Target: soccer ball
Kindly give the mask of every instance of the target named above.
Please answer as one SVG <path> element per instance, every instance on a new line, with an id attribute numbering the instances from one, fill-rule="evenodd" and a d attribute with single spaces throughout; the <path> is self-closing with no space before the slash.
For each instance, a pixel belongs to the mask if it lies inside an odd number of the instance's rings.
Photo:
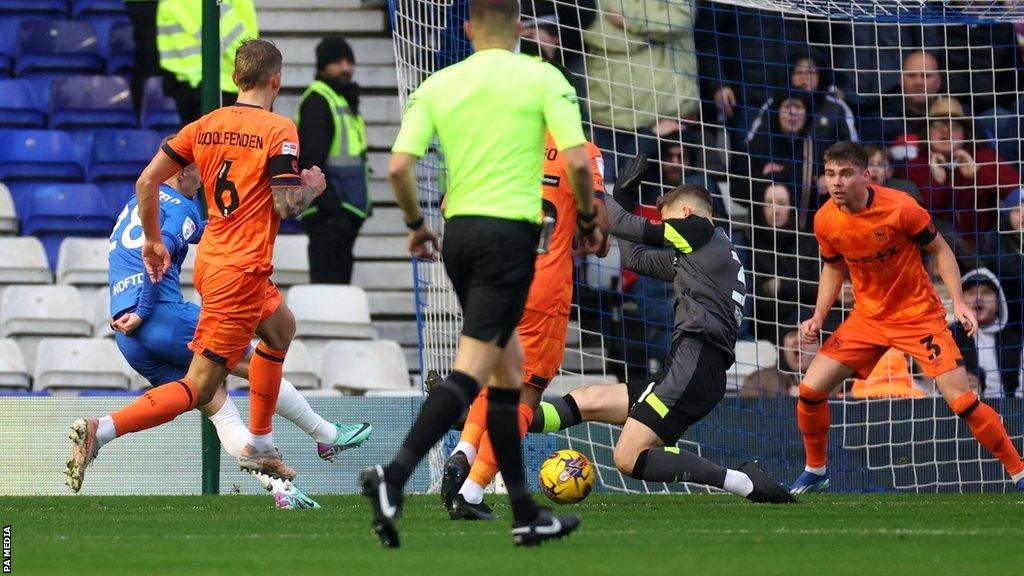
<path id="1" fill-rule="evenodd" d="M 570 504 L 582 501 L 594 489 L 596 473 L 593 466 L 586 456 L 577 451 L 565 449 L 553 453 L 542 465 L 539 474 L 539 481 L 544 494 L 554 502 L 562 504 Z"/>

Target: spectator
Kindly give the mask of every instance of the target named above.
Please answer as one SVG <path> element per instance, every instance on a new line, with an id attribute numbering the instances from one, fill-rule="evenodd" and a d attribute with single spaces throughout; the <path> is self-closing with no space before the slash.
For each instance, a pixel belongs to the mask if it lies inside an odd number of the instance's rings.
<path id="1" fill-rule="evenodd" d="M 995 230 L 997 218 L 996 212 L 1001 199 L 1021 184 L 1018 172 L 991 147 L 975 141 L 973 127 L 959 102 L 952 98 L 939 98 L 929 108 L 929 121 L 922 124 L 918 136 L 923 143 L 920 152 L 904 167 L 902 176 L 914 182 L 919 188 L 925 205 L 935 219 L 945 220 L 953 223 L 955 233 L 962 236 L 972 246 L 976 246 L 977 234 Z"/>
<path id="2" fill-rule="evenodd" d="M 163 72 L 163 89 L 165 94 L 175 100 L 182 123 L 187 124 L 199 118 L 202 114 L 201 95 L 199 87 L 202 80 L 201 34 L 202 22 L 202 4 L 193 0 L 160 0 L 156 14 L 157 38 L 160 65 Z M 220 0 L 220 19 L 221 57 L 219 82 L 222 105 L 234 104 L 238 89 L 232 80 L 236 50 L 245 39 L 259 37 L 255 8 L 252 0 Z"/>
<path id="3" fill-rule="evenodd" d="M 937 58 L 931 52 L 921 50 L 912 52 L 906 56 L 903 62 L 900 85 L 883 94 L 881 101 L 881 118 L 863 118 L 861 124 L 863 141 L 870 143 L 892 143 L 897 142 L 913 133 L 918 123 L 927 116 L 929 106 L 937 98 L 942 85 L 942 77 Z M 903 160 L 903 156 L 893 153 L 898 162 Z"/>
<path id="4" fill-rule="evenodd" d="M 958 323 L 952 327 L 956 341 L 963 355 L 968 373 L 975 376 L 984 397 L 1023 397 L 1021 385 L 1022 349 L 1022 335 L 1018 330 L 1008 326 L 1008 307 L 1005 293 L 996 275 L 986 268 L 980 268 L 967 272 L 962 278 L 965 302 L 974 309 L 980 328 L 973 338 L 969 337 Z"/>
<path id="5" fill-rule="evenodd" d="M 545 15 L 534 18 L 523 19 L 523 29 L 520 46 L 521 52 L 530 55 L 537 56 L 546 61 L 563 62 L 557 17 L 552 15 Z"/>
<path id="6" fill-rule="evenodd" d="M 767 187 L 764 193 L 764 202 L 759 211 L 762 215 L 754 221 L 762 221 L 760 225 L 754 226 L 752 246 L 754 254 L 752 271 L 754 280 L 755 314 L 758 338 L 778 343 L 780 336 L 777 332 L 779 321 L 796 315 L 801 304 L 814 305 L 818 272 L 817 252 L 813 235 L 798 233 L 795 228 L 793 209 L 790 192 L 786 186 L 777 184 Z"/>
<path id="7" fill-rule="evenodd" d="M 891 159 L 887 150 L 875 145 L 868 144 L 863 146 L 869 160 L 868 169 L 870 181 L 873 185 L 883 186 L 903 191 L 915 198 L 920 203 L 924 203 L 916 183 L 909 180 L 893 178 L 894 170 Z"/>
<path id="8" fill-rule="evenodd" d="M 983 265 L 996 273 L 1006 294 L 1010 295 L 1008 302 L 1010 317 L 1010 323 L 1015 330 L 1020 331 L 1024 328 L 1022 304 L 1024 273 L 1024 233 L 1024 209 L 1021 202 L 1024 195 L 1024 188 L 1017 188 L 1003 202 L 998 230 L 998 234 L 987 235 L 979 250 Z"/>
<path id="9" fill-rule="evenodd" d="M 778 346 L 778 358 L 776 366 L 759 369 L 744 380 L 739 395 L 743 397 L 779 394 L 780 395 L 797 396 L 799 388 L 799 383 L 817 352 L 820 346 L 818 342 L 805 343 L 800 336 L 799 331 L 790 326 Z"/>
<path id="10" fill-rule="evenodd" d="M 133 32 L 134 51 L 132 76 L 130 85 L 136 115 L 141 110 L 145 81 L 152 76 L 159 76 L 161 73 L 159 53 L 157 47 L 157 33 L 156 24 L 158 1 L 154 0 L 125 0 L 125 7 L 132 24 Z"/>
<path id="11" fill-rule="evenodd" d="M 582 67 L 583 51 L 583 42 L 582 31 L 589 27 L 594 20 L 596 11 L 594 0 L 576 0 L 572 3 L 561 0 L 535 0 L 531 2 L 521 2 L 523 11 L 524 23 L 528 29 L 531 20 L 544 24 L 534 28 L 538 31 L 545 30 L 555 42 L 550 42 L 559 48 L 558 52 L 546 60 L 559 62 L 574 71 Z M 527 43 L 523 42 L 522 48 L 525 53 L 529 51 Z"/>
<path id="12" fill-rule="evenodd" d="M 598 0 L 599 15 L 584 32 L 586 54 L 587 86 L 594 141 L 605 152 L 606 182 L 615 180 L 618 162 L 625 163 L 639 150 L 652 157 L 658 149 L 658 137 L 677 132 L 683 127 L 679 120 L 693 116 L 699 107 L 697 88 L 697 68 L 693 32 L 694 7 L 690 3 L 665 0 L 623 3 L 619 0 Z M 658 10 L 649 10 L 647 6 L 656 6 Z"/>
<path id="13" fill-rule="evenodd" d="M 300 168 L 323 166 L 327 181 L 327 189 L 300 218 L 303 228 L 309 236 L 308 256 L 311 283 L 350 284 L 354 262 L 353 247 L 364 220 L 372 210 L 369 192 L 366 131 L 364 121 L 360 113 L 360 85 L 352 80 L 356 70 L 355 56 L 348 42 L 341 36 L 330 36 L 321 40 L 316 49 L 317 77 L 300 99 L 296 120 L 300 142 Z"/>

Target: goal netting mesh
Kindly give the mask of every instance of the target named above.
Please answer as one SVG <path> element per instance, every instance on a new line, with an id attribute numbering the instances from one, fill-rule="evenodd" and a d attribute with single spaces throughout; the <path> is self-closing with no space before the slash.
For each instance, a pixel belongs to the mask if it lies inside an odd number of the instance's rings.
<path id="1" fill-rule="evenodd" d="M 657 196 L 683 182 L 701 183 L 714 193 L 717 224 L 731 235 L 748 273 L 749 298 L 727 396 L 709 418 L 686 433 L 682 446 L 726 465 L 758 457 L 776 477 L 789 481 L 802 469 L 803 455 L 792 396 L 817 347 L 799 344 L 795 327 L 812 313 L 820 264 L 812 229 L 813 215 L 828 194 L 820 180 L 824 148 L 841 139 L 869 144 L 872 180 L 915 196 L 957 253 L 962 273 L 982 278 L 968 282 L 968 298 L 990 321 L 979 338 L 962 340 L 966 365 L 979 392 L 1001 413 L 1015 443 L 1021 445 L 1021 335 L 1020 99 L 1024 4 L 1016 1 L 788 0 L 713 2 L 678 0 L 522 0 L 525 30 L 519 49 L 561 62 L 576 74 L 588 134 L 605 154 L 606 182 L 639 150 L 650 158 L 639 210 L 650 217 Z M 1000 465 L 981 449 L 910 358 L 892 350 L 866 381 L 847 382 L 832 399 L 830 466 L 837 490 L 1004 491 L 1009 485 Z M 669 350 L 673 316 L 671 286 L 623 271 L 615 249 L 607 258 L 578 261 L 572 321 L 562 371 L 548 392 L 560 395 L 579 385 L 635 379 L 659 370 Z M 401 103 L 431 72 L 467 57 L 472 49 L 463 32 L 469 0 L 390 0 Z M 415 263 L 423 369 L 448 374 L 462 318 L 441 262 Z M 553 437 L 527 440 L 528 462 L 535 468 L 539 457 L 556 445 L 580 449 L 595 460 L 602 489 L 625 491 L 687 491 L 693 486 L 644 484 L 618 474 L 610 456 L 619 428 L 589 423 Z M 435 148 L 418 165 L 421 199 L 430 226 L 444 234 L 439 207 L 445 188 L 444 156 Z M 833 329 L 853 305 L 852 289 L 846 288 L 825 329 Z M 434 480 L 451 441 L 433 454 Z M 948 303 L 948 296 L 930 263 L 936 287 Z"/>

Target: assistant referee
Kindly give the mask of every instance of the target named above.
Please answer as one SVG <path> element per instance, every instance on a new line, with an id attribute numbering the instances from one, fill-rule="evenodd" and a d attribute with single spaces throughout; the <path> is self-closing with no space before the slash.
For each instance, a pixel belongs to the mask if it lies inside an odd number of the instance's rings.
<path id="1" fill-rule="evenodd" d="M 388 466 L 372 466 L 362 473 L 362 486 L 374 509 L 374 530 L 384 545 L 394 547 L 400 544 L 395 523 L 402 501 L 402 489 L 417 465 L 477 395 L 481 382 L 491 385 L 487 422 L 498 463 L 509 492 L 514 517 L 513 538 L 517 545 L 531 545 L 572 532 L 579 524 L 577 516 L 556 516 L 533 501 L 525 482 L 517 419 L 523 355 L 515 330 L 525 305 L 533 275 L 542 211 L 542 169 L 546 131 L 550 132 L 565 160 L 578 209 L 577 235 L 582 252 L 593 253 L 601 246 L 602 234 L 594 225 L 591 171 L 575 92 L 560 72 L 552 66 L 512 51 L 522 30 L 517 0 L 473 0 L 465 30 L 476 53 L 432 75 L 410 97 L 389 164 L 390 180 L 409 227 L 409 248 L 414 257 L 434 258 L 438 239 L 425 223 L 420 210 L 414 168 L 436 134 L 446 159 L 450 179 L 444 216 L 447 220 L 442 251 L 444 262 L 463 311 L 464 322 L 453 369 L 446 381 L 432 391 L 398 453 Z"/>

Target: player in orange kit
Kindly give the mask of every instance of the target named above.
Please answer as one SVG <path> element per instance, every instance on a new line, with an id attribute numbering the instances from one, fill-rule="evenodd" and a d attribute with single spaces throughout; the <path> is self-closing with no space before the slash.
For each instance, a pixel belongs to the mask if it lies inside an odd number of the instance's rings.
<path id="1" fill-rule="evenodd" d="M 890 347 L 913 355 L 927 376 L 934 377 L 938 388 L 953 411 L 966 422 L 977 440 L 1001 461 L 1017 487 L 1024 490 L 1024 463 L 1010 440 L 998 414 L 971 391 L 961 354 L 945 321 L 945 309 L 933 287 L 921 259 L 920 247 L 935 258 L 938 270 L 953 302 L 953 313 L 970 337 L 979 329 L 975 314 L 964 302 L 958 267 L 952 250 L 936 230 L 928 213 L 906 193 L 879 186 L 868 186 L 867 157 L 861 145 L 841 141 L 825 152 L 825 177 L 831 198 L 817 213 L 813 226 L 824 263 L 813 317 L 801 323 L 802 337 L 808 342 L 816 340 L 849 270 L 855 293 L 855 309 L 826 342 L 812 362 L 800 386 L 797 413 L 805 448 L 805 470 L 789 489 L 794 494 L 827 490 L 830 482 L 827 470 L 827 453 L 830 416 L 827 399 L 831 390 L 853 375 L 864 379 Z"/>
<path id="2" fill-rule="evenodd" d="M 573 289 L 573 241 L 577 214 L 576 201 L 568 180 L 565 165 L 549 133 L 547 137 L 542 185 L 544 217 L 553 221 L 549 239 L 542 237 L 548 243 L 537 250 L 546 250 L 537 257 L 534 276 L 525 309 L 517 327 L 525 358 L 519 410 L 520 435 L 525 435 L 545 389 L 560 367 L 565 349 Z M 483 388 L 470 407 L 459 442 L 445 464 L 441 492 L 444 503 L 452 519 L 494 519 L 493 513 L 483 501 L 484 490 L 498 472 L 498 465 L 487 433 L 487 388 Z M 594 205 L 602 232 L 607 234 L 607 218 L 604 211 L 603 159 L 600 150 L 592 143 L 586 142 L 585 149 L 591 164 L 594 187 Z M 603 256 L 608 250 L 607 240 L 598 255 Z"/>
<path id="3" fill-rule="evenodd" d="M 185 127 L 155 155 L 136 183 L 139 211 L 145 238 L 142 250 L 147 282 L 159 283 L 172 261 L 162 239 L 158 193 L 159 185 L 192 162 L 198 167 L 206 196 L 209 220 L 198 249 L 194 281 L 203 303 L 194 337 L 189 346 L 194 355 L 186 377 L 152 389 L 128 406 L 104 418 L 84 418 L 76 421 L 72 431 L 73 453 L 68 472 L 79 480 L 101 446 L 118 436 L 158 426 L 198 406 L 208 404 L 227 375 L 245 355 L 254 334 L 261 337 L 250 362 L 250 438 L 238 458 L 241 469 L 290 480 L 296 473 L 283 462 L 271 435 L 271 419 L 277 403 L 284 358 L 295 330 L 294 318 L 271 279 L 273 248 L 281 218 L 296 217 L 325 189 L 325 178 L 318 168 L 298 172 L 298 136 L 294 122 L 270 111 L 281 85 L 282 55 L 268 40 L 251 39 L 237 49 L 233 79 L 240 91 L 235 105 L 218 109 Z"/>

